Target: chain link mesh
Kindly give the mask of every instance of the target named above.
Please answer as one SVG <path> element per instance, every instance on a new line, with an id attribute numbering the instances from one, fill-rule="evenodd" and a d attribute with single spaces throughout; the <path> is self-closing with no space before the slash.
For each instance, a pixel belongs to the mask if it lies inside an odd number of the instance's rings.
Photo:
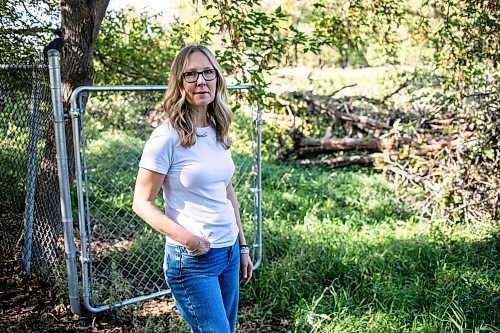
<path id="1" fill-rule="evenodd" d="M 53 274 L 60 276 L 61 271 L 57 268 L 63 257 L 59 195 L 55 148 L 51 118 L 52 113 L 50 87 L 48 68 L 43 58 L 39 58 L 31 64 L 0 64 L 0 237 L 0 260 L 23 265 L 26 270 L 46 278 Z"/>
<path id="2" fill-rule="evenodd" d="M 80 99 L 86 102 L 84 114 L 80 119 L 81 151 L 82 159 L 86 225 L 87 250 L 89 262 L 89 278 L 90 304 L 95 307 L 104 304 L 111 304 L 135 297 L 168 289 L 163 274 L 164 237 L 144 223 L 131 209 L 135 179 L 142 150 L 153 129 L 164 120 L 160 109 L 164 91 L 134 91 L 118 92 L 107 91 L 93 93 Z M 236 173 L 232 180 L 241 205 L 241 215 L 250 244 L 256 229 L 255 185 L 256 171 L 256 147 L 255 108 L 242 106 L 236 110 L 231 135 L 233 142 L 232 153 L 236 166 Z M 163 210 L 163 199 L 161 195 L 156 200 L 157 206 Z M 240 101 L 241 93 L 231 92 L 232 98 Z"/>

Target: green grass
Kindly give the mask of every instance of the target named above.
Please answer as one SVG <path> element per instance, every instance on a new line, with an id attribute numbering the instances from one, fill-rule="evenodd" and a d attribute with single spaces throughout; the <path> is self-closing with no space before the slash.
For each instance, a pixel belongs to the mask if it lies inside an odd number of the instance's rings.
<path id="1" fill-rule="evenodd" d="M 252 282 L 241 291 L 239 332 L 491 332 L 498 330 L 500 298 L 499 269 L 499 229 L 494 226 L 482 225 L 450 224 L 440 221 L 417 220 L 415 214 L 396 204 L 390 186 L 382 174 L 366 168 L 351 168 L 332 170 L 317 167 L 307 168 L 295 165 L 281 165 L 266 158 L 263 167 L 263 215 L 264 259 Z M 120 278 L 128 295 L 135 292 L 129 288 L 148 285 L 147 278 L 161 273 L 162 238 L 134 217 L 130 209 L 132 190 L 137 168 L 135 159 L 142 148 L 142 139 L 118 128 L 98 132 L 99 137 L 88 146 L 89 176 L 93 181 L 90 196 L 94 211 L 104 214 L 94 215 L 95 237 L 102 227 L 102 238 L 107 239 L 116 231 L 123 235 L 114 241 L 106 240 L 109 245 L 120 244 L 101 258 L 94 258 L 103 264 L 103 274 Z M 243 132 L 232 156 L 243 165 L 250 163 L 248 138 Z M 252 195 L 240 193 L 247 232 L 251 231 Z M 98 287 L 101 299 L 121 296 L 108 290 L 120 291 L 119 286 L 104 285 Z M 185 327 L 175 317 L 168 316 L 169 327 Z M 153 321 L 146 324 L 161 330 L 166 327 Z M 251 184 L 246 180 L 241 183 L 240 190 L 247 189 Z M 134 317 L 134 326 L 147 325 Z M 239 176 L 251 172 L 239 170 Z M 244 130 L 243 121 L 238 129 Z"/>
<path id="2" fill-rule="evenodd" d="M 25 207 L 25 201 L 28 179 L 28 165 L 30 162 L 30 156 L 33 152 L 30 151 L 30 140 L 35 140 L 30 135 L 32 124 L 28 116 L 20 114 L 15 110 L 9 109 L 16 105 L 8 104 L 9 108 L 0 115 L 0 209 L 6 212 L 23 212 Z M 36 148 L 36 161 L 34 162 L 35 170 L 38 170 L 44 154 L 45 140 L 49 117 L 40 117 L 38 125 L 38 135 L 36 145 L 32 143 Z"/>
<path id="3" fill-rule="evenodd" d="M 466 332 L 493 331 L 499 320 L 498 309 L 500 290 L 498 268 L 499 232 L 495 227 L 455 225 L 425 221 L 415 221 L 413 216 L 394 204 L 390 189 L 383 176 L 366 169 L 335 171 L 268 164 L 265 168 L 264 179 L 265 224 L 264 229 L 265 259 L 253 282 L 242 293 L 244 307 L 252 307 L 251 316 L 240 319 L 241 325 L 257 315 L 265 318 L 260 327 L 262 331 L 321 332 Z"/>

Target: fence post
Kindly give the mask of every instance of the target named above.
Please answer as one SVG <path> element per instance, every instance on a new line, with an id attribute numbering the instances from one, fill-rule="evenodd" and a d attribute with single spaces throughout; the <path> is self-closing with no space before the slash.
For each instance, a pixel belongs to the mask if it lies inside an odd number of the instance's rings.
<path id="1" fill-rule="evenodd" d="M 264 122 L 262 118 L 262 110 L 259 101 L 257 101 L 257 107 L 258 109 L 256 122 L 257 124 L 257 204 L 256 202 L 257 210 L 257 215 L 258 233 L 257 237 L 258 255 L 258 259 L 254 266 L 254 270 L 258 269 L 262 262 L 263 252 L 262 245 L 262 156 L 261 152 L 262 138 L 262 126 Z"/>
<path id="2" fill-rule="evenodd" d="M 65 257 L 68 277 L 68 283 L 71 312 L 81 316 L 79 297 L 78 280 L 76 266 L 76 248 L 74 240 L 73 227 L 73 221 L 71 208 L 70 187 L 69 181 L 68 160 L 67 156 L 63 108 L 62 101 L 59 53 L 57 50 L 48 50 L 50 82 L 53 111 L 53 117 L 56 140 L 57 158 L 61 207 L 61 213 L 63 226 L 64 238 Z"/>
<path id="3" fill-rule="evenodd" d="M 40 72 L 43 68 L 40 68 L 36 64 L 33 68 L 32 90 L 31 94 L 30 109 L 31 122 L 28 147 L 29 153 L 29 158 L 27 176 L 27 190 L 25 200 L 24 227 L 24 236 L 23 259 L 24 268 L 26 272 L 30 272 L 31 266 L 32 245 L 33 235 L 33 223 L 34 201 L 36 186 L 36 169 L 37 153 L 38 133 L 40 118 L 40 97 L 41 93 L 40 85 L 41 83 Z"/>

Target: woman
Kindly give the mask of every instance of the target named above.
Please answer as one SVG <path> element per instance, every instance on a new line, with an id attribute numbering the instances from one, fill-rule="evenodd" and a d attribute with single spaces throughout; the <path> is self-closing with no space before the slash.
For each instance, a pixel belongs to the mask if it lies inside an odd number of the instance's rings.
<path id="1" fill-rule="evenodd" d="M 163 105 L 169 119 L 155 129 L 144 148 L 135 188 L 133 210 L 152 227 L 166 236 L 164 268 L 167 281 L 171 289 L 177 307 L 194 332 L 211 332 L 222 333 L 235 331 L 238 306 L 239 282 L 246 285 L 252 277 L 252 265 L 239 214 L 239 205 L 231 182 L 234 166 L 229 149 L 231 145 L 228 135 L 232 114 L 227 102 L 225 79 L 220 66 L 212 53 L 203 45 L 191 45 L 182 49 L 173 62 L 168 86 Z M 156 208 L 154 202 L 161 186 L 165 200 L 165 213 Z"/>

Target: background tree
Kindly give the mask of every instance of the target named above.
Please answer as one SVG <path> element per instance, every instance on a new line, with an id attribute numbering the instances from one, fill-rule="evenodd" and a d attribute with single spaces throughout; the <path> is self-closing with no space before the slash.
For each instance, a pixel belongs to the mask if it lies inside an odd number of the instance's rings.
<path id="1" fill-rule="evenodd" d="M 171 64 L 178 50 L 186 44 L 185 36 L 186 26 L 178 21 L 172 22 L 169 27 L 165 27 L 159 20 L 159 14 L 151 15 L 144 12 L 137 12 L 133 7 L 122 10 L 109 12 L 103 22 L 100 33 L 97 38 L 95 51 L 94 64 L 97 70 L 95 80 L 96 84 L 105 84 L 109 85 L 116 84 L 133 84 L 137 85 L 166 84 Z"/>
<path id="2" fill-rule="evenodd" d="M 56 2 L 44 0 L 28 0 L 24 1 L 2 0 L 0 4 L 0 62 L 5 63 L 15 63 L 32 61 L 41 50 L 47 44 L 60 33 L 59 14 L 58 4 Z"/>

